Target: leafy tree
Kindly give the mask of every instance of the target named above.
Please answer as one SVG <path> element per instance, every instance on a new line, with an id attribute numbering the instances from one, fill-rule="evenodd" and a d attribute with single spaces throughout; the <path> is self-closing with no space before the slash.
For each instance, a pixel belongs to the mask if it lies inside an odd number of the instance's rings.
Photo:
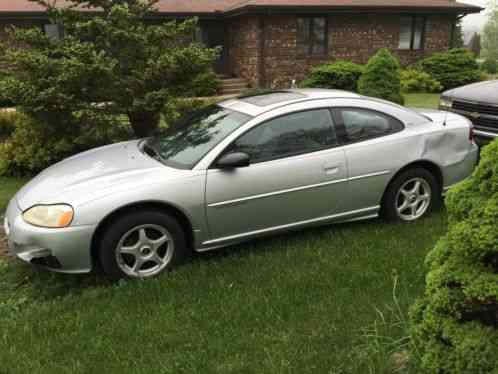
<path id="1" fill-rule="evenodd" d="M 464 47 L 464 37 L 463 30 L 462 21 L 460 18 L 456 23 L 455 27 L 455 31 L 453 36 L 452 47 L 455 48 L 460 48 Z"/>
<path id="2" fill-rule="evenodd" d="M 358 87 L 359 93 L 368 96 L 376 97 L 398 103 L 403 104 L 404 100 L 401 93 L 400 70 L 400 66 L 398 60 L 386 49 L 380 49 L 368 62 L 362 75 L 358 83 Z"/>
<path id="3" fill-rule="evenodd" d="M 477 57 L 479 57 L 481 53 L 481 38 L 480 34 L 476 32 L 477 33 L 474 33 L 469 43 L 469 48 L 472 53 Z"/>
<path id="4" fill-rule="evenodd" d="M 53 0 L 30 0 L 45 7 L 52 23 L 63 26 L 63 34 L 61 38 L 48 37 L 39 29 L 25 29 L 13 28 L 10 33 L 12 43 L 3 46 L 3 60 L 10 68 L 10 77 L 1 83 L 0 88 L 6 96 L 33 117 L 45 123 L 66 128 L 81 122 L 107 125 L 117 118 L 127 117 L 136 135 L 140 137 L 147 136 L 158 127 L 161 112 L 165 106 L 173 109 L 174 99 L 185 94 L 185 87 L 191 88 L 195 79 L 208 71 L 218 52 L 216 49 L 207 49 L 190 41 L 197 23 L 195 19 L 182 22 L 152 22 L 149 17 L 156 11 L 154 7 L 157 0 L 68 0 L 69 6 L 62 8 L 56 6 Z"/>
<path id="5" fill-rule="evenodd" d="M 488 20 L 484 28 L 483 33 L 482 40 L 483 54 L 486 58 L 491 59 L 498 60 L 498 5 L 494 2 L 490 5 L 489 16 Z"/>
<path id="6" fill-rule="evenodd" d="M 446 200 L 448 215 L 448 232 L 429 254 L 426 260 L 429 270 L 426 279 L 426 289 L 424 295 L 416 304 L 412 310 L 414 336 L 421 354 L 423 367 L 430 373 L 450 374 L 455 373 L 497 373 L 498 367 L 498 211 L 498 139 L 483 149 L 481 162 L 472 176 L 449 191 Z"/>

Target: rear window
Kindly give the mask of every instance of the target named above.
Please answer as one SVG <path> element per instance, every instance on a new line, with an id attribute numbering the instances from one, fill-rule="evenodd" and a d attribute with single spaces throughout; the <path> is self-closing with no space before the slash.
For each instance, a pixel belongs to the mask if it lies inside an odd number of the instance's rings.
<path id="1" fill-rule="evenodd" d="M 306 98 L 306 95 L 294 92 L 282 91 L 277 91 L 279 92 L 274 92 L 258 94 L 249 96 L 242 96 L 238 98 L 240 101 L 244 102 L 261 107 L 272 105 L 284 102 Z"/>

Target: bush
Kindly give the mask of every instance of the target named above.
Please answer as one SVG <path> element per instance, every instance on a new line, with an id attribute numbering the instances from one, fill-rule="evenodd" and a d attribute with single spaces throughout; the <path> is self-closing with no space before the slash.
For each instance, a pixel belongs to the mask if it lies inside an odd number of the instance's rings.
<path id="1" fill-rule="evenodd" d="M 0 90 L 0 108 L 9 108 L 14 106 L 14 103 L 4 94 L 3 90 Z M 0 81 L 4 81 L 3 80 L 8 78 L 8 74 L 4 73 L 5 72 L 0 71 Z"/>
<path id="2" fill-rule="evenodd" d="M 15 111 L 11 111 L 3 110 L 0 109 L 0 141 L 10 136 L 13 132 L 15 128 L 14 124 L 16 116 L 16 112 Z"/>
<path id="3" fill-rule="evenodd" d="M 115 142 L 130 139 L 132 135 L 129 125 L 126 121 L 116 121 L 113 126 L 104 126 L 98 127 L 90 126 L 74 127 L 70 129 L 65 129 L 58 126 L 47 126 L 22 113 L 14 112 L 12 116 L 12 129 L 10 135 L 4 142 L 0 142 L 0 175 L 7 176 L 23 176 L 32 175 L 65 158 L 80 152 L 96 147 Z"/>
<path id="4" fill-rule="evenodd" d="M 498 63 L 496 60 L 487 58 L 481 65 L 481 69 L 490 74 L 497 74 L 498 72 Z"/>
<path id="5" fill-rule="evenodd" d="M 446 199 L 449 219 L 448 233 L 429 254 L 426 260 L 429 270 L 426 280 L 426 290 L 422 299 L 418 301 L 412 310 L 413 328 L 415 342 L 419 345 L 422 356 L 422 365 L 428 372 L 439 373 L 496 373 L 498 366 L 498 176 L 498 139 L 483 149 L 481 163 L 471 177 L 450 190 Z"/>
<path id="6" fill-rule="evenodd" d="M 386 49 L 381 49 L 371 58 L 366 66 L 365 70 L 358 83 L 359 93 L 368 96 L 376 97 L 394 102 L 399 104 L 403 104 L 404 100 L 401 94 L 400 71 L 399 61 Z"/>
<path id="7" fill-rule="evenodd" d="M 453 49 L 449 51 L 435 54 L 419 62 L 419 68 L 430 75 L 434 79 L 441 83 L 444 90 L 450 89 L 472 83 L 480 80 L 480 74 L 478 65 L 472 53 L 466 49 Z"/>
<path id="8" fill-rule="evenodd" d="M 215 98 L 187 98 L 183 99 L 180 99 L 175 102 L 171 106 L 165 107 L 162 113 L 161 130 L 166 128 L 171 129 L 177 121 L 195 111 L 216 103 L 219 100 Z"/>
<path id="9" fill-rule="evenodd" d="M 302 87 L 316 88 L 339 89 L 350 91 L 357 91 L 358 81 L 363 72 L 363 66 L 347 61 L 338 61 L 333 63 L 319 66 L 312 70 L 309 77 L 301 83 Z"/>
<path id="10" fill-rule="evenodd" d="M 401 85 L 402 91 L 408 93 L 419 92 L 423 92 L 434 93 L 441 92 L 443 87 L 438 81 L 434 79 L 428 74 L 424 72 L 413 69 L 406 70 L 401 70 Z"/>
<path id="11" fill-rule="evenodd" d="M 221 88 L 222 82 L 214 72 L 210 71 L 205 73 L 199 74 L 191 83 L 190 87 L 184 86 L 180 96 L 187 97 L 203 97 L 214 96 L 219 92 Z"/>

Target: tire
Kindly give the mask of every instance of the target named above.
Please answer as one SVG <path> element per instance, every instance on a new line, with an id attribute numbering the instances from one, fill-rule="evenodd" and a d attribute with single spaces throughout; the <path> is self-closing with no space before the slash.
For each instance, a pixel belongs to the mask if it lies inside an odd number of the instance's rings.
<path id="1" fill-rule="evenodd" d="M 176 220 L 163 212 L 151 210 L 128 213 L 118 218 L 111 223 L 102 235 L 98 252 L 100 263 L 105 274 L 113 279 L 128 278 L 148 278 L 156 276 L 179 265 L 185 258 L 188 252 L 184 230 Z"/>
<path id="2" fill-rule="evenodd" d="M 441 188 L 434 175 L 428 170 L 421 168 L 415 168 L 404 171 L 400 174 L 391 182 L 386 191 L 382 203 L 382 214 L 384 218 L 390 221 L 397 221 L 412 222 L 417 220 L 430 213 L 439 203 L 441 199 Z"/>

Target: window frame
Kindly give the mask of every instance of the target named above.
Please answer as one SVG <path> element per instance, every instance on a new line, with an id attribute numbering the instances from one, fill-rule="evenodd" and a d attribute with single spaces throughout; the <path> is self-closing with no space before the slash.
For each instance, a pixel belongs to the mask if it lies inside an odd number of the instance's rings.
<path id="1" fill-rule="evenodd" d="M 388 136 L 404 131 L 406 128 L 405 124 L 400 120 L 391 115 L 381 111 L 373 109 L 361 107 L 348 106 L 332 107 L 333 121 L 336 127 L 336 132 L 338 139 L 342 146 L 360 143 Z M 364 111 L 373 113 L 382 116 L 386 118 L 390 121 L 391 125 L 391 130 L 387 133 L 363 139 L 356 140 L 352 140 L 349 138 L 343 118 L 342 113 L 343 110 L 347 110 Z M 396 128 L 392 125 L 393 123 L 397 125 Z"/>
<path id="2" fill-rule="evenodd" d="M 403 51 L 422 51 L 425 49 L 425 45 L 427 22 L 427 17 L 424 15 L 402 15 L 400 19 L 400 26 L 398 36 L 399 34 L 398 43 L 398 50 Z M 400 48 L 399 44 L 401 40 L 401 19 L 405 18 L 411 18 L 410 29 L 410 44 L 408 48 Z M 415 40 L 415 35 L 417 20 L 422 20 L 421 41 L 420 48 L 414 48 Z"/>
<path id="3" fill-rule="evenodd" d="M 330 116 L 331 124 L 330 128 L 331 134 L 335 134 L 336 138 L 336 143 L 332 144 L 320 149 L 310 151 L 306 151 L 290 155 L 277 157 L 265 160 L 255 162 L 251 161 L 249 166 L 270 162 L 282 160 L 313 153 L 321 152 L 342 146 L 340 137 L 336 125 L 332 108 L 328 106 L 324 107 L 320 107 L 296 110 L 282 114 L 276 116 L 265 120 L 253 126 L 242 133 L 228 144 L 218 155 L 213 161 L 209 167 L 209 169 L 220 169 L 216 166 L 219 159 L 231 151 L 231 147 L 241 138 L 251 131 L 255 130 L 261 126 L 262 126 L 280 118 L 295 114 L 323 110 L 328 111 Z"/>
<path id="4" fill-rule="evenodd" d="M 49 23 L 46 22 L 42 23 L 41 27 L 44 34 L 45 35 L 55 40 L 59 41 L 59 40 L 63 39 L 64 35 L 64 28 L 62 24 L 58 23 Z M 52 26 L 56 27 L 57 31 L 57 36 L 50 36 L 47 32 L 46 27 L 48 26 Z"/>
<path id="5" fill-rule="evenodd" d="M 329 20 L 327 16 L 319 15 L 307 15 L 303 16 L 298 16 L 296 19 L 296 28 L 297 32 L 296 41 L 296 48 L 298 52 L 298 56 L 302 56 L 313 57 L 313 56 L 320 57 L 327 56 L 329 51 Z M 320 44 L 314 36 L 314 29 L 315 21 L 313 20 L 320 18 L 324 20 L 324 30 L 323 53 L 313 53 L 314 46 Z M 308 30 L 309 36 L 304 45 L 307 47 L 307 52 L 303 54 L 300 50 L 299 45 L 299 20 L 301 19 L 309 20 L 309 26 Z"/>

